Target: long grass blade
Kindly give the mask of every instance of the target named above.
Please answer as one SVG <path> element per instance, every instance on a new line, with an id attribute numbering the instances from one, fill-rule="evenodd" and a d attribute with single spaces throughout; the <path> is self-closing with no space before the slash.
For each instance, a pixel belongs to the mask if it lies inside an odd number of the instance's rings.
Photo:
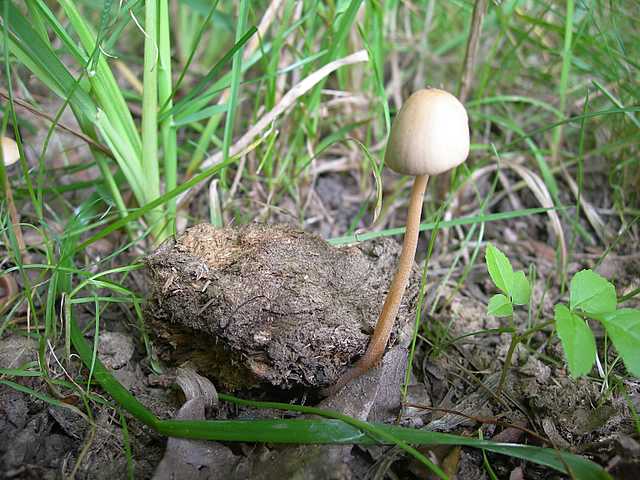
<path id="1" fill-rule="evenodd" d="M 223 154 L 223 161 L 229 157 L 230 149 L 233 138 L 233 129 L 237 104 L 238 104 L 239 92 L 242 70 L 243 48 L 240 48 L 234 55 L 233 59 L 230 91 L 229 98 L 229 107 L 226 111 L 226 116 L 222 150 Z M 236 29 L 236 43 L 242 38 L 242 33 L 246 28 L 249 6 L 248 0 L 240 0 L 238 18 Z M 221 171 L 221 179 L 222 187 L 226 189 L 226 170 Z"/>
<path id="2" fill-rule="evenodd" d="M 158 103 L 170 109 L 172 105 L 171 40 L 169 5 L 168 0 L 160 0 L 158 41 L 159 55 L 158 82 Z M 177 132 L 171 114 L 160 122 L 160 127 L 162 148 L 164 157 L 164 177 L 165 191 L 172 191 L 177 186 Z M 164 235 L 173 234 L 175 230 L 176 198 L 167 201 L 168 226 Z"/>
<path id="3" fill-rule="evenodd" d="M 217 173 L 223 168 L 228 166 L 237 161 L 237 157 L 230 157 L 227 161 L 214 166 L 204 171 L 185 182 L 181 184 L 171 191 L 164 194 L 140 208 L 130 213 L 125 217 L 115 222 L 78 245 L 76 248 L 76 252 L 82 251 L 88 246 L 100 239 L 119 229 L 124 227 L 131 222 L 140 218 L 153 209 L 176 197 L 190 188 Z"/>
<path id="4" fill-rule="evenodd" d="M 470 225 L 478 223 L 497 221 L 529 216 L 544 213 L 554 209 L 539 207 L 508 212 L 504 212 L 465 217 L 445 221 L 424 223 L 420 224 L 420 231 L 427 231 L 436 228 L 445 228 L 464 225 Z M 332 245 L 341 245 L 357 243 L 382 237 L 400 235 L 404 234 L 406 228 L 402 227 L 398 227 L 376 232 L 371 232 L 332 238 L 327 241 Z"/>
<path id="5" fill-rule="evenodd" d="M 145 27 L 143 86 L 142 119 L 142 150 L 141 165 L 147 179 L 144 195 L 145 203 L 153 200 L 160 195 L 159 185 L 158 148 L 158 72 L 159 68 L 158 31 L 157 25 L 158 19 L 158 0 L 145 0 Z M 158 228 L 157 220 L 161 218 L 162 208 L 151 210 L 151 221 L 156 225 L 152 228 Z M 155 230 L 158 235 L 161 231 Z"/>

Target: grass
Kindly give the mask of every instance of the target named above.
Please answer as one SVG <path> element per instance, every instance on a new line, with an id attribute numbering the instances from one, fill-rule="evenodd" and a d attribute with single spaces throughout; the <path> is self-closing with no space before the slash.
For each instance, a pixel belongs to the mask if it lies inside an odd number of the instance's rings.
<path id="1" fill-rule="evenodd" d="M 39 363 L 1 371 L 0 381 L 14 388 L 24 374 L 41 376 L 54 393 L 79 395 L 84 416 L 102 404 L 95 385 L 83 378 L 73 357 L 73 327 L 81 313 L 93 312 L 83 331 L 93 333 L 89 369 L 98 381 L 95 350 L 106 313 L 120 307 L 140 318 L 140 293 L 130 282 L 138 257 L 187 223 L 213 219 L 218 225 L 287 219 L 311 229 L 322 215 L 310 200 L 319 175 L 346 175 L 356 181 L 358 214 L 343 231 L 331 230 L 330 243 L 337 245 L 402 234 L 400 208 L 406 199 L 405 180 L 386 175 L 381 167 L 391 120 L 404 98 L 417 87 L 432 85 L 455 91 L 466 74 L 472 81 L 467 103 L 472 129 L 472 160 L 451 179 L 450 199 L 480 178 L 481 169 L 499 167 L 503 177 L 492 194 L 457 207 L 456 216 L 438 221 L 449 242 L 429 253 L 436 256 L 456 247 L 456 262 L 460 262 L 467 246 L 475 252 L 460 276 L 452 266 L 448 275 L 463 289 L 489 222 L 519 218 L 531 221 L 552 211 L 570 228 L 570 254 L 588 242 L 607 252 L 613 243 L 601 226 L 615 222 L 626 235 L 637 235 L 633 220 L 638 211 L 640 91 L 637 87 L 640 50 L 635 2 L 508 0 L 490 3 L 483 20 L 472 74 L 464 68 L 474 2 L 468 1 L 256 1 L 142 0 L 90 2 L 2 1 L 2 94 L 0 131 L 16 137 L 21 149 L 20 167 L 6 170 L 0 161 L 0 180 L 4 193 L 0 202 L 1 274 L 15 278 L 22 288 L 19 297 L 1 309 L 0 331 L 38 340 Z M 507 172 L 511 165 L 526 169 L 538 189 L 553 200 L 550 208 L 538 203 L 496 212 L 497 202 L 531 188 Z M 439 204 L 435 192 L 427 200 L 424 230 L 432 229 Z M 52 366 L 50 345 L 63 347 L 65 371 Z M 131 425 L 123 429 L 130 473 L 132 469 Z M 60 398 L 33 390 L 25 393 L 57 405 Z M 421 326 L 437 306 L 432 304 L 415 319 Z M 96 254 L 100 242 L 108 242 L 110 253 Z M 359 50 L 367 53 L 349 63 L 340 63 Z M 567 177 L 575 180 L 577 191 L 569 193 Z M 18 106 L 20 102 L 33 106 L 32 112 Z M 338 423 L 324 424 L 330 433 Z M 420 443 L 415 436 L 399 440 Z"/>

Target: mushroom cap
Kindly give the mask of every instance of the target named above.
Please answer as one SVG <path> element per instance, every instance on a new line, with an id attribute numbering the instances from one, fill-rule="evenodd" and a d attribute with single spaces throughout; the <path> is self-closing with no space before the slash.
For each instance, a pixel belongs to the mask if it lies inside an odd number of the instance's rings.
<path id="1" fill-rule="evenodd" d="M 5 166 L 9 166 L 13 164 L 18 161 L 19 157 L 19 151 L 17 143 L 12 139 L 8 137 L 2 136 L 1 139 L 2 156 Z"/>
<path id="2" fill-rule="evenodd" d="M 453 95 L 445 91 L 437 89 L 421 89 L 412 94 L 406 101 L 394 119 L 385 155 L 385 164 L 397 173 L 416 176 L 421 175 L 436 175 L 451 169 L 464 162 L 468 155 L 470 139 L 467 113 L 461 102 Z"/>

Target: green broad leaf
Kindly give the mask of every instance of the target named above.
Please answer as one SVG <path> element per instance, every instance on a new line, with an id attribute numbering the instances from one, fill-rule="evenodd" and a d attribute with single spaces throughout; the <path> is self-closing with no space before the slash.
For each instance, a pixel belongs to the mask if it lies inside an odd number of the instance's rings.
<path id="1" fill-rule="evenodd" d="M 596 348 L 595 339 L 591 330 L 582 318 L 569 310 L 565 305 L 560 304 L 555 306 L 555 318 L 556 326 L 567 360 L 570 372 L 572 377 L 576 378 L 589 373 L 593 365 L 596 354 Z"/>
<path id="2" fill-rule="evenodd" d="M 529 282 L 524 272 L 523 271 L 519 271 L 514 273 L 513 277 L 513 281 L 511 295 L 513 304 L 518 305 L 526 305 L 529 303 L 531 292 L 531 287 Z"/>
<path id="3" fill-rule="evenodd" d="M 580 309 L 589 315 L 596 316 L 610 313 L 615 311 L 617 302 L 615 289 L 613 285 L 603 277 L 591 270 L 582 270 L 574 275 L 570 284 L 570 306 L 571 310 Z"/>
<path id="4" fill-rule="evenodd" d="M 498 317 L 502 317 L 511 316 L 513 313 L 513 306 L 508 297 L 502 294 L 495 294 L 490 300 L 487 309 L 487 313 Z"/>
<path id="5" fill-rule="evenodd" d="M 513 269 L 511 263 L 504 253 L 491 244 L 489 243 L 486 249 L 485 258 L 489 274 L 495 285 L 505 294 L 510 295 L 513 282 Z"/>
<path id="6" fill-rule="evenodd" d="M 640 310 L 636 309 L 620 309 L 603 317 L 602 322 L 616 349 L 622 358 L 628 371 L 637 377 L 640 377 Z"/>

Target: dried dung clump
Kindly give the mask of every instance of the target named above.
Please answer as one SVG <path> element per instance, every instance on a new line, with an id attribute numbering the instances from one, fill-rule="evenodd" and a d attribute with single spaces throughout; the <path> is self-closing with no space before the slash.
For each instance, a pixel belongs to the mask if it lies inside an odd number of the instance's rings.
<path id="1" fill-rule="evenodd" d="M 228 389 L 252 387 L 264 382 L 287 388 L 292 386 L 319 387 L 331 384 L 354 358 L 363 353 L 377 319 L 395 268 L 400 248 L 392 239 L 381 239 L 352 247 L 334 248 L 317 236 L 291 227 L 253 224 L 245 226 L 217 229 L 205 223 L 191 228 L 178 238 L 166 242 L 146 260 L 151 279 L 151 289 L 145 312 L 162 358 L 178 363 L 190 361 L 201 374 L 212 377 Z M 400 309 L 397 323 L 401 325 L 410 318 L 416 294 L 417 276 L 416 271 Z"/>

